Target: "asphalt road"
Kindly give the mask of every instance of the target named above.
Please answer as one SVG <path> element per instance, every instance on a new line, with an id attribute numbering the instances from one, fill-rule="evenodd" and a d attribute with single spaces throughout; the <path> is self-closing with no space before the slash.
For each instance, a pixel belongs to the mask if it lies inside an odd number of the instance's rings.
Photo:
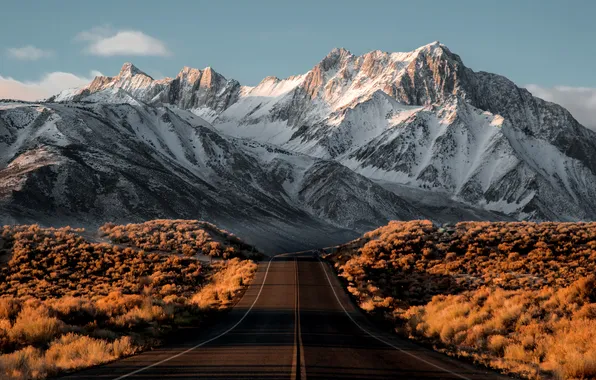
<path id="1" fill-rule="evenodd" d="M 260 265 L 255 279 L 239 303 L 221 322 L 195 337 L 189 336 L 185 343 L 170 344 L 161 348 L 102 366 L 72 374 L 65 379 L 293 379 L 417 379 L 421 378 L 446 379 L 480 379 L 505 378 L 496 374 L 453 359 L 376 329 L 353 305 L 330 268 L 314 255 L 307 253 L 279 255 Z"/>

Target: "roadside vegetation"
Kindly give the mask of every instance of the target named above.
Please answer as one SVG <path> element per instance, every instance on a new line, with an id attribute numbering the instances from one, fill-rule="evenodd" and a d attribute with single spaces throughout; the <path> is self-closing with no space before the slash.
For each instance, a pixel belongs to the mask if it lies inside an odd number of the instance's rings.
<path id="1" fill-rule="evenodd" d="M 195 220 L 156 220 L 138 224 L 117 225 L 110 222 L 99 228 L 102 235 L 107 237 L 117 244 L 126 244 L 147 251 L 158 251 L 170 253 L 175 253 L 187 256 L 192 256 L 199 254 L 226 259 L 236 257 L 246 257 L 258 254 L 253 247 L 245 243 L 236 236 L 209 223 Z"/>
<path id="2" fill-rule="evenodd" d="M 402 335 L 432 345 L 439 350 L 455 356 L 464 357 L 505 372 L 528 378 L 588 379 L 596 377 L 596 223 L 465 222 L 449 227 L 440 228 L 427 221 L 394 222 L 366 234 L 360 239 L 341 246 L 327 257 L 333 264 L 360 307 L 374 317 L 387 321 Z"/>
<path id="3" fill-rule="evenodd" d="M 89 241 L 85 230 L 69 228 L 42 228 L 36 225 L 0 228 L 0 239 L 5 262 L 0 265 L 0 379 L 41 379 L 61 373 L 111 361 L 160 344 L 166 334 L 182 326 L 200 326 L 216 312 L 231 306 L 254 275 L 256 264 L 244 257 L 244 252 L 255 252 L 252 248 L 233 236 L 206 224 L 194 221 L 154 221 L 138 225 L 118 226 L 111 224 L 102 227 L 101 232 L 113 238 L 114 243 L 100 243 Z M 226 259 L 210 263 L 201 262 L 192 256 L 199 251 Z M 218 242 L 217 255 L 210 246 L 214 242 Z M 155 231 L 159 231 L 159 240 L 153 246 Z M 126 231 L 126 238 L 118 237 L 119 231 Z M 186 245 L 192 247 L 194 253 L 185 250 Z"/>

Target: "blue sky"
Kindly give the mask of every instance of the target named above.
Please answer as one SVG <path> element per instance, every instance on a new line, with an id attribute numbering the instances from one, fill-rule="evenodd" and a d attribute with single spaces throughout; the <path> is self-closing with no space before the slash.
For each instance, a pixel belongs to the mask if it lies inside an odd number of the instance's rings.
<path id="1" fill-rule="evenodd" d="M 594 63 L 596 59 L 596 45 L 593 40 L 596 35 L 596 1 L 515 0 L 393 1 L 150 1 L 64 1 L 2 0 L 0 30 L 0 79 L 11 80 L 12 85 L 23 83 L 33 86 L 47 80 L 51 89 L 88 79 L 98 72 L 115 76 L 123 62 L 130 61 L 154 77 L 175 76 L 184 65 L 200 68 L 210 66 L 228 78 L 235 78 L 243 84 L 254 85 L 267 75 L 283 77 L 307 71 L 334 47 L 344 47 L 358 55 L 376 49 L 387 51 L 408 51 L 438 39 L 460 56 L 469 68 L 503 74 L 519 85 L 535 84 L 537 89 L 595 87 Z M 47 77 L 55 72 L 68 73 L 70 77 Z"/>

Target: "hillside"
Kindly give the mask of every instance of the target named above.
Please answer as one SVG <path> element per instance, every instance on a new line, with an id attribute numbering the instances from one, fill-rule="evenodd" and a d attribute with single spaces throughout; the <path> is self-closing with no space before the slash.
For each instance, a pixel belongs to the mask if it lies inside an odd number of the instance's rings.
<path id="1" fill-rule="evenodd" d="M 440 228 L 427 221 L 393 222 L 340 247 L 327 256 L 362 310 L 388 323 L 400 334 L 432 345 L 437 349 L 456 356 L 468 357 L 477 362 L 508 372 L 535 379 L 544 378 L 584 379 L 596 377 L 596 256 L 596 223 L 509 223 L 467 222 Z"/>
<path id="2" fill-rule="evenodd" d="M 79 103 L 60 104 L 15 102 L 0 104 L 0 224 L 39 223 L 52 226 L 77 225 L 94 229 L 108 221 L 120 223 L 140 222 L 153 219 L 203 219 L 246 237 L 247 241 L 268 252 L 295 250 L 340 243 L 392 219 L 408 219 L 418 216 L 419 212 L 393 193 L 333 161 L 314 158 L 267 145 L 222 135 L 207 122 L 189 112 L 164 106 L 154 107 L 141 104 Z"/>
<path id="3" fill-rule="evenodd" d="M 114 243 L 129 246 L 151 252 L 162 252 L 193 257 L 197 254 L 226 259 L 237 257 L 244 258 L 256 258 L 261 256 L 260 252 L 234 235 L 210 223 L 193 220 L 155 220 L 137 224 L 117 225 L 113 223 L 107 223 L 99 228 L 100 235 L 108 238 Z"/>
<path id="4" fill-rule="evenodd" d="M 103 230 L 120 242 L 116 244 L 87 240 L 89 233 L 82 229 L 64 228 L 42 228 L 36 225 L 5 226 L 0 232 L 9 261 L 0 267 L 0 376 L 4 379 L 40 379 L 60 373 L 114 360 L 156 345 L 172 330 L 185 326 L 201 328 L 214 312 L 225 309 L 233 305 L 253 276 L 257 264 L 244 258 L 244 252 L 255 252 L 252 247 L 212 225 L 194 221 L 152 221 L 140 226 L 105 225 Z M 127 231 L 132 242 L 151 241 L 159 230 L 159 254 L 150 246 L 140 249 L 133 244 L 127 247 L 119 237 L 120 231 Z M 215 256 L 236 258 L 209 263 L 198 261 L 186 246 Z M 185 256 L 179 254 L 179 247 L 183 248 Z M 197 236 L 203 237 L 199 245 Z"/>

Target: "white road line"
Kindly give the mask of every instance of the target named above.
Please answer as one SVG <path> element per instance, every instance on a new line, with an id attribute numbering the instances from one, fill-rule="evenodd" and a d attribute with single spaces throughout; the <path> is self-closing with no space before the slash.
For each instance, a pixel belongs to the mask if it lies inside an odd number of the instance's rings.
<path id="1" fill-rule="evenodd" d="M 273 261 L 273 257 L 271 257 L 264 276 L 262 284 L 258 293 L 254 301 L 250 307 L 237 323 L 224 332 L 217 336 L 201 343 L 184 351 L 160 361 L 139 369 L 129 373 L 116 378 L 113 380 L 121 380 L 139 373 L 164 363 L 188 353 L 229 333 L 241 323 L 251 311 L 258 300 L 265 284 L 271 263 Z"/>
<path id="2" fill-rule="evenodd" d="M 377 340 L 409 356 L 427 364 L 435 368 L 453 375 L 458 377 L 462 379 L 471 380 L 471 378 L 464 376 L 437 365 L 413 354 L 396 346 L 373 334 L 363 327 L 357 322 L 353 318 L 343 305 L 338 296 L 333 286 L 325 265 L 317 254 L 317 257 L 322 266 L 330 286 L 340 306 L 353 323 L 357 326 L 364 332 L 368 335 Z"/>

